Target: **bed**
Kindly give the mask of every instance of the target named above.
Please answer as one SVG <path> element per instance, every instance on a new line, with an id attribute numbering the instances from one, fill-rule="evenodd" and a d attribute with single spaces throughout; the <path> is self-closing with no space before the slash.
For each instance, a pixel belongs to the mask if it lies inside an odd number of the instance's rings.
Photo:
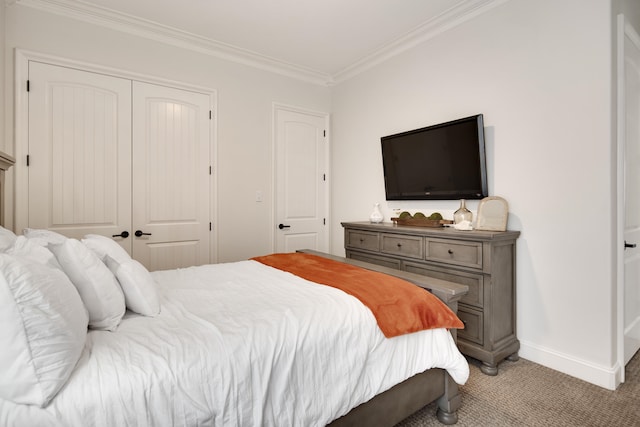
<path id="1" fill-rule="evenodd" d="M 311 251 L 289 254 L 276 254 L 244 261 L 149 273 L 110 239 L 90 234 L 80 241 L 43 230 L 26 230 L 22 237 L 0 228 L 0 344 L 5 350 L 0 356 L 0 365 L 7 368 L 0 376 L 0 426 L 256 426 L 393 425 L 432 401 L 438 400 L 438 419 L 444 424 L 455 424 L 460 400 L 457 386 L 468 379 L 468 364 L 455 346 L 456 302 L 466 291 L 463 286 Z M 407 307 L 401 300 L 392 307 L 365 305 L 362 290 L 342 289 L 343 278 L 368 273 L 361 283 L 380 279 L 380 287 L 394 282 L 393 295 L 400 289 L 397 276 L 414 283 L 402 288 L 415 297 L 407 304 L 420 312 L 426 287 L 446 303 L 429 322 L 408 330 L 395 314 L 386 324 L 381 320 L 388 313 Z M 316 283 L 305 276 L 312 270 L 317 277 L 322 268 L 339 283 Z"/>

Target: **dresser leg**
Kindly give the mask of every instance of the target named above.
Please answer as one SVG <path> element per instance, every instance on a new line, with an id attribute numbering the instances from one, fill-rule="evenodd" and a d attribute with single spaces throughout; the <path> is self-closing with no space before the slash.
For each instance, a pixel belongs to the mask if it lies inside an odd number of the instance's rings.
<path id="1" fill-rule="evenodd" d="M 485 362 L 483 362 L 483 363 L 480 367 L 481 372 L 482 372 L 487 375 L 491 376 L 495 376 L 499 373 L 498 372 L 497 364 L 489 364 Z"/>
<path id="2" fill-rule="evenodd" d="M 516 352 L 510 355 L 506 358 L 507 360 L 515 362 L 519 360 L 519 357 L 518 352 Z"/>

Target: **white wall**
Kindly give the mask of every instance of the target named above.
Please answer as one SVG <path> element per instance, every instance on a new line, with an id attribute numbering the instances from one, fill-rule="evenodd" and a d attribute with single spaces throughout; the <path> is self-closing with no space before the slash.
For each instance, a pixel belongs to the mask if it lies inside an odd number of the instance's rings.
<path id="1" fill-rule="evenodd" d="M 13 155 L 13 148 L 10 121 L 6 119 L 7 110 L 4 106 L 12 101 L 9 96 L 11 92 L 4 89 L 10 87 L 9 76 L 5 73 L 11 53 L 5 46 L 6 34 L 6 15 L 5 2 L 0 2 L 0 151 Z M 12 200 L 5 199 L 3 205 L 5 224 L 13 224 L 13 205 Z M 13 184 L 13 173 L 15 168 L 11 167 L 5 174 L 5 187 L 12 188 Z"/>
<path id="2" fill-rule="evenodd" d="M 218 262 L 233 261 L 271 252 L 274 224 L 272 219 L 273 199 L 271 184 L 273 175 L 271 158 L 272 144 L 272 102 L 278 102 L 317 111 L 330 111 L 330 93 L 329 89 L 224 60 L 101 27 L 18 5 L 7 6 L 7 55 L 9 59 L 4 69 L 7 74 L 7 93 L 12 93 L 13 77 L 13 49 L 18 48 L 177 81 L 214 89 L 218 94 L 217 171 L 218 188 L 217 201 Z M 5 104 L 10 111 L 8 123 L 13 121 L 13 99 L 7 99 Z M 255 202 L 255 190 L 263 191 L 264 201 L 260 203 Z"/>
<path id="3" fill-rule="evenodd" d="M 518 244 L 517 277 L 518 335 L 522 345 L 521 356 L 610 388 L 614 370 L 613 335 L 612 195 L 611 88 L 611 3 L 604 0 L 512 0 L 332 89 L 333 135 L 332 162 L 333 171 L 332 252 L 343 253 L 343 234 L 339 221 L 367 220 L 373 204 L 380 201 L 387 219 L 393 214 L 392 209 L 437 211 L 449 216 L 459 202 L 385 202 L 379 138 L 385 135 L 483 112 L 487 134 L 489 194 L 505 197 L 510 205 L 509 228 L 522 231 Z M 469 203 L 471 210 L 477 209 L 477 203 Z"/>
<path id="4" fill-rule="evenodd" d="M 6 152 L 11 152 L 8 136 L 7 126 L 5 124 L 5 111 L 5 102 L 8 102 L 5 87 L 5 86 L 11 84 L 4 79 L 7 78 L 5 70 L 7 65 L 9 54 L 8 50 L 5 48 L 6 30 L 6 15 L 5 2 L 1 2 L 0 5 L 0 150 Z"/>
<path id="5" fill-rule="evenodd" d="M 5 21 L 5 2 L 1 2 L 0 5 L 0 150 L 7 152 L 6 146 L 4 118 L 5 89 L 4 91 L 5 83 L 5 66 L 6 62 L 5 55 L 5 30 L 6 26 Z"/>

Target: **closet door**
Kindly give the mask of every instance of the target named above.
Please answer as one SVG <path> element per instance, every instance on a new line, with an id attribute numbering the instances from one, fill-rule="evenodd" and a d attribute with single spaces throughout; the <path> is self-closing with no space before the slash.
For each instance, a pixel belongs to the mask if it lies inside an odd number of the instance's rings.
<path id="1" fill-rule="evenodd" d="M 113 236 L 130 229 L 131 219 L 131 80 L 30 61 L 29 66 L 29 116 L 28 227 L 50 229 L 71 237 L 80 238 L 89 233 Z M 115 238 L 130 253 L 132 238 Z"/>
<path id="2" fill-rule="evenodd" d="M 133 86 L 133 227 L 133 252 L 136 258 L 150 270 L 175 268 L 209 263 L 210 215 L 210 101 L 208 95 L 134 81 Z"/>

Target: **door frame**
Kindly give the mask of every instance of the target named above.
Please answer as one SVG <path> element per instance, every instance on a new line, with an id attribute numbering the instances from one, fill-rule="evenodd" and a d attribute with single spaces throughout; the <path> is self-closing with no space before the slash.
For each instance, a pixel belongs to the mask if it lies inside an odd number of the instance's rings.
<path id="1" fill-rule="evenodd" d="M 331 139 L 330 122 L 330 113 L 318 111 L 295 106 L 283 103 L 272 102 L 272 121 L 271 168 L 272 172 L 271 183 L 270 183 L 273 200 L 271 213 L 269 237 L 271 242 L 271 252 L 275 252 L 276 248 L 276 233 L 275 222 L 277 211 L 276 177 L 277 173 L 276 169 L 277 165 L 276 157 L 277 135 L 277 110 L 283 110 L 303 114 L 312 115 L 324 118 L 326 132 L 325 155 L 326 183 L 324 215 L 326 219 L 326 234 L 325 239 L 327 244 L 327 248 L 331 248 L 331 229 L 332 225 L 331 214 L 331 175 L 330 152 Z"/>
<path id="2" fill-rule="evenodd" d="M 37 52 L 16 48 L 15 53 L 14 83 L 15 103 L 15 114 L 14 118 L 15 134 L 15 158 L 13 194 L 8 197 L 13 199 L 14 223 L 13 229 L 20 232 L 27 227 L 28 209 L 28 169 L 26 162 L 29 123 L 28 118 L 28 111 L 29 107 L 27 85 L 29 66 L 30 61 L 42 62 L 56 66 L 75 68 L 82 71 L 104 74 L 127 79 L 205 94 L 209 97 L 209 105 L 212 112 L 212 117 L 210 121 L 210 164 L 212 168 L 209 185 L 211 190 L 209 211 L 212 228 L 210 238 L 210 263 L 216 263 L 218 259 L 218 243 L 217 220 L 218 216 L 217 159 L 217 91 L 211 88 L 162 78 L 146 74 L 137 73 Z"/>

